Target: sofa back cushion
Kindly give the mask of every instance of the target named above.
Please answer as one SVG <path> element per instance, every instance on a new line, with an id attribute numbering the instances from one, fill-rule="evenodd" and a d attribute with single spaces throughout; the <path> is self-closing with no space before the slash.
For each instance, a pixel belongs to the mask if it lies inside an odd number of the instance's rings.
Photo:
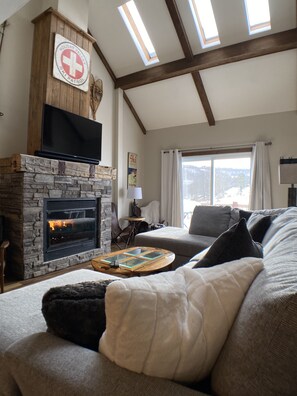
<path id="1" fill-rule="evenodd" d="M 190 235 L 191 234 L 217 237 L 229 228 L 230 219 L 231 215 L 231 206 L 196 206 L 193 213 L 189 230 Z"/>
<path id="2" fill-rule="evenodd" d="M 248 292 L 241 307 L 217 362 L 212 373 L 212 388 L 214 393 L 231 396 L 290 395 L 296 394 L 297 384 L 296 368 L 297 364 L 297 271 L 296 241 L 297 237 L 297 208 L 290 208 L 275 219 L 272 225 L 274 232 L 264 248 L 264 269 L 255 280 Z"/>

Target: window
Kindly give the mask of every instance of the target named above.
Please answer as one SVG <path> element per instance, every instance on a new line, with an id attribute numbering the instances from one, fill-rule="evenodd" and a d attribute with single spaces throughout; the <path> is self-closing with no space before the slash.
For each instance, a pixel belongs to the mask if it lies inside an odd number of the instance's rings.
<path id="1" fill-rule="evenodd" d="M 247 209 L 249 205 L 250 183 L 251 153 L 252 152 L 220 154 L 182 156 L 182 163 L 183 193 L 184 221 L 184 226 L 188 228 L 189 226 L 193 211 L 196 205 L 227 205 L 244 209 Z"/>
<path id="2" fill-rule="evenodd" d="M 130 0 L 118 8 L 119 11 L 127 27 L 132 38 L 143 61 L 146 66 L 159 62 L 156 52 L 148 34 L 144 24 L 136 6 L 133 0 Z"/>
<path id="3" fill-rule="evenodd" d="M 265 31 L 271 29 L 270 16 L 269 4 L 269 0 L 245 0 L 245 7 L 246 11 L 249 30 L 249 35 Z"/>
<path id="4" fill-rule="evenodd" d="M 215 19 L 211 2 L 211 0 L 189 0 L 191 10 L 194 20 L 202 48 L 205 48 L 221 44 L 220 41 Z"/>

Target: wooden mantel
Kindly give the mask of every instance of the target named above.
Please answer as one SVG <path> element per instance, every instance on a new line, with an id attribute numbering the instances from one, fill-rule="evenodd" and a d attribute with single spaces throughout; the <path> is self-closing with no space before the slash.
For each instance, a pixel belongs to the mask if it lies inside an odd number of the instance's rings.
<path id="1" fill-rule="evenodd" d="M 117 174 L 116 169 L 111 167 L 66 161 L 62 161 L 54 159 L 49 159 L 23 154 L 15 154 L 10 157 L 0 159 L 0 174 L 16 173 L 23 172 L 35 172 L 35 173 L 51 175 L 66 174 L 70 176 L 104 179 L 111 180 L 115 180 Z"/>

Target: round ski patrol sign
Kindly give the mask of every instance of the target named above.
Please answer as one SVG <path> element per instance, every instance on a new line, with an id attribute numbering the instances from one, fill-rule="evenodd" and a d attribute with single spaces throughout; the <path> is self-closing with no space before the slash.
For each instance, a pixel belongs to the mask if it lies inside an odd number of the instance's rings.
<path id="1" fill-rule="evenodd" d="M 89 81 L 88 83 L 89 75 L 89 70 L 90 58 L 89 53 L 84 50 L 70 41 L 58 34 L 56 34 L 55 38 L 55 42 L 53 76 L 78 88 L 86 92 L 88 91 Z"/>

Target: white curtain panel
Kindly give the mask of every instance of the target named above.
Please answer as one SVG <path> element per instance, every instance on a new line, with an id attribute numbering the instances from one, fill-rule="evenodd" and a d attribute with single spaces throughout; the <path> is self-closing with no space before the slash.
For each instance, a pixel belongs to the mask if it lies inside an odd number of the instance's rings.
<path id="1" fill-rule="evenodd" d="M 256 142 L 252 150 L 252 158 L 251 181 L 250 208 L 250 209 L 254 210 L 263 209 L 269 209 L 272 207 L 271 186 L 271 181 L 269 161 L 268 152 L 268 146 L 265 145 L 265 142 Z"/>
<path id="2" fill-rule="evenodd" d="M 182 227 L 182 216 L 183 212 L 182 205 L 182 176 L 181 153 L 176 149 L 173 150 L 162 150 L 161 153 L 161 220 L 166 222 L 164 223 L 170 226 Z"/>

